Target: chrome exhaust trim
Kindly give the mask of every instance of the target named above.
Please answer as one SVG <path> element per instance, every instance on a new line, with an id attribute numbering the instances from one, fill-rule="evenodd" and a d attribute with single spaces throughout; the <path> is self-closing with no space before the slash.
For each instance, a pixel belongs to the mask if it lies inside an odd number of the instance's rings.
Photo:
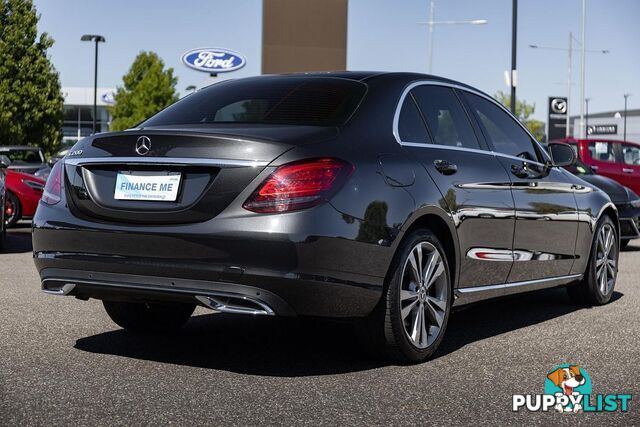
<path id="1" fill-rule="evenodd" d="M 203 305 L 217 312 L 224 313 L 242 314 L 265 315 L 271 316 L 275 315 L 274 311 L 262 301 L 244 296 L 214 296 L 196 295 L 195 298 Z"/>
<path id="2" fill-rule="evenodd" d="M 56 288 L 47 288 L 47 282 L 46 280 L 42 282 L 42 291 L 47 294 L 63 296 L 67 295 L 75 289 L 76 285 L 75 283 L 65 283 L 62 287 Z"/>

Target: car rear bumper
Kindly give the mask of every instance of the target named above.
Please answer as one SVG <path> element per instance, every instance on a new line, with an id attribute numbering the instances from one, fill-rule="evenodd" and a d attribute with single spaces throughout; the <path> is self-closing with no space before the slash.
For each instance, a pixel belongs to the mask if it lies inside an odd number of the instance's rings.
<path id="1" fill-rule="evenodd" d="M 361 221 L 345 217 L 328 204 L 304 211 L 278 215 L 221 215 L 203 223 L 160 226 L 135 226 L 88 221 L 75 217 L 62 205 L 50 206 L 41 204 L 34 218 L 33 233 L 34 260 L 45 290 L 57 292 L 66 284 L 76 285 L 67 294 L 84 298 L 157 300 L 194 300 L 199 296 L 212 296 L 214 306 L 221 297 L 248 298 L 257 303 L 263 303 L 277 315 L 303 315 L 329 317 L 361 317 L 371 312 L 380 299 L 385 275 L 393 254 L 388 242 L 367 242 L 358 240 Z"/>

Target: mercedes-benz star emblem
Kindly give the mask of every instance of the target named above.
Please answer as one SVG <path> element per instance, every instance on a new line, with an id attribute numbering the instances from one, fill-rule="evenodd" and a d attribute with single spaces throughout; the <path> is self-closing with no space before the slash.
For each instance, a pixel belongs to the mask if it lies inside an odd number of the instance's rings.
<path id="1" fill-rule="evenodd" d="M 150 139 L 146 136 L 142 136 L 137 139 L 136 146 L 136 150 L 137 154 L 141 155 L 145 155 L 148 154 L 151 148 L 151 143 Z"/>

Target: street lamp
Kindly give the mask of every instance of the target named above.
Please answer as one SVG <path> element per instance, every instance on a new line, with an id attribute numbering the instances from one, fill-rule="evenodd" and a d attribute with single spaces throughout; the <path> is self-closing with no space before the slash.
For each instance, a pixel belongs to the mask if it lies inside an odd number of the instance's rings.
<path id="1" fill-rule="evenodd" d="M 418 22 L 419 25 L 429 25 L 429 54 L 428 73 L 431 74 L 432 72 L 433 54 L 433 38 L 434 26 L 439 25 L 458 25 L 462 24 L 477 25 L 483 25 L 488 23 L 488 21 L 484 19 L 468 20 L 461 20 L 435 21 L 435 1 L 431 0 L 430 4 L 430 8 L 429 21 L 423 22 Z"/>
<path id="2" fill-rule="evenodd" d="M 626 131 L 627 111 L 627 101 L 629 96 L 631 96 L 631 94 L 629 93 L 627 93 L 623 95 L 624 97 L 624 113 L 623 132 L 623 140 L 626 141 Z"/>
<path id="3" fill-rule="evenodd" d="M 104 37 L 100 35 L 94 35 L 86 34 L 81 36 L 81 41 L 95 41 L 95 52 L 94 75 L 94 90 L 93 113 L 93 133 L 95 134 L 97 131 L 97 85 L 98 63 L 98 43 L 106 41 Z"/>
<path id="4" fill-rule="evenodd" d="M 530 48 L 544 50 L 558 50 L 567 52 L 568 56 L 568 65 L 567 88 L 567 100 L 566 123 L 566 137 L 570 137 L 570 106 L 572 83 L 572 52 L 578 49 L 573 49 L 572 45 L 573 41 L 573 36 L 572 32 L 569 32 L 569 39 L 568 48 L 543 46 L 532 44 L 529 45 Z M 610 53 L 610 51 L 606 49 L 586 49 L 583 51 L 588 52 L 606 54 Z"/>

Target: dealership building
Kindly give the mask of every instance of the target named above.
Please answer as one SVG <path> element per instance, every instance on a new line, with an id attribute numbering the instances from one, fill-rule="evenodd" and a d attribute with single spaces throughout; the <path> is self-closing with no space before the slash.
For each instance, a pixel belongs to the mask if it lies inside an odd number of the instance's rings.
<path id="1" fill-rule="evenodd" d="M 589 138 L 598 138 L 620 140 L 624 140 L 624 111 L 609 111 L 600 113 L 590 114 L 586 117 L 585 124 L 587 128 L 587 134 Z M 626 140 L 629 141 L 640 143 L 640 109 L 627 110 L 626 127 Z M 580 120 L 579 116 L 571 116 L 571 120 L 573 129 L 578 129 Z"/>
<path id="2" fill-rule="evenodd" d="M 63 143 L 70 144 L 75 142 L 80 139 L 93 133 L 93 107 L 94 91 L 93 87 L 89 88 L 81 87 L 62 87 L 64 102 Z M 115 89 L 111 88 L 98 88 L 97 95 L 97 132 L 108 132 L 111 121 L 111 116 L 108 110 L 108 106 L 113 105 Z"/>

